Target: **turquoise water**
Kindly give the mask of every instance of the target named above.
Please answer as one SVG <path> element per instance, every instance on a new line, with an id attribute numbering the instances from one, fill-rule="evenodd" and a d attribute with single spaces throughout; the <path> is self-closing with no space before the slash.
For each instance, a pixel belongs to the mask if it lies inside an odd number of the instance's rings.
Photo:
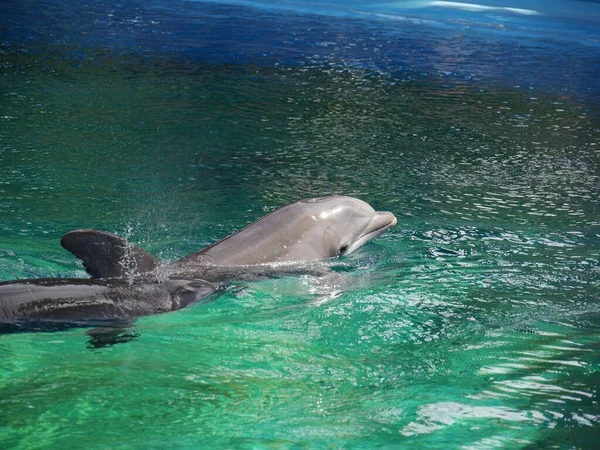
<path id="1" fill-rule="evenodd" d="M 85 277 L 82 266 L 58 244 L 68 230 L 85 227 L 118 233 L 169 262 L 225 236 L 279 206 L 303 198 L 343 192 L 398 215 L 398 226 L 333 266 L 344 278 L 342 284 L 307 276 L 233 285 L 213 301 L 173 313 L 137 319 L 134 341 L 96 350 L 88 349 L 85 330 L 0 335 L 0 448 L 594 448 L 600 433 L 600 409 L 598 405 L 600 330 L 600 136 L 597 29 L 576 13 L 584 2 L 574 2 L 562 22 L 554 9 L 532 17 L 495 10 L 481 14 L 457 9 L 404 9 L 400 27 L 397 6 L 374 6 L 363 3 L 326 8 L 320 2 L 288 3 L 156 3 L 91 2 L 83 7 L 63 3 L 23 2 L 2 6 L 0 63 L 0 280 L 40 277 Z M 396 18 L 366 17 L 375 13 L 396 14 Z"/>

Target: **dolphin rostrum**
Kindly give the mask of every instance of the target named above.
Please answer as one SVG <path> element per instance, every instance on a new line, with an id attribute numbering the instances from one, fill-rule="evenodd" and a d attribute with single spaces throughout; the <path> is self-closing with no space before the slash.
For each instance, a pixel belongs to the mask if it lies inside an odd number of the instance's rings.
<path id="1" fill-rule="evenodd" d="M 128 323 L 136 317 L 177 310 L 203 299 L 233 280 L 247 280 L 271 276 L 324 271 L 312 262 L 350 253 L 396 224 L 397 218 L 390 212 L 377 212 L 367 203 L 355 198 L 343 196 L 332 196 L 298 201 L 274 211 L 231 235 L 197 252 L 171 264 L 163 264 L 157 258 L 117 236 L 97 230 L 75 230 L 63 236 L 61 245 L 82 260 L 92 279 L 30 279 L 0 283 L 0 330 L 35 330 L 58 325 L 75 326 L 97 326 L 114 321 Z"/>

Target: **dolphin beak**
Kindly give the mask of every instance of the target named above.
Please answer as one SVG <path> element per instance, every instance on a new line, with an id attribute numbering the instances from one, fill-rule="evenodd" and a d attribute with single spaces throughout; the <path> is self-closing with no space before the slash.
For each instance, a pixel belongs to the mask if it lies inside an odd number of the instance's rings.
<path id="1" fill-rule="evenodd" d="M 395 215 L 394 215 L 390 212 L 381 212 L 378 214 L 382 214 L 390 220 L 389 224 L 386 226 L 389 228 L 393 227 L 397 225 L 397 219 Z"/>
<path id="2" fill-rule="evenodd" d="M 397 218 L 390 212 L 384 211 L 376 212 L 376 214 L 371 221 L 368 228 L 370 233 L 377 232 L 377 236 L 382 233 L 386 231 L 397 224 Z"/>
<path id="3" fill-rule="evenodd" d="M 367 242 L 375 238 L 397 224 L 397 219 L 391 212 L 383 211 L 377 211 L 369 223 L 365 228 L 359 237 L 348 249 L 345 253 L 347 255 L 363 245 Z"/>

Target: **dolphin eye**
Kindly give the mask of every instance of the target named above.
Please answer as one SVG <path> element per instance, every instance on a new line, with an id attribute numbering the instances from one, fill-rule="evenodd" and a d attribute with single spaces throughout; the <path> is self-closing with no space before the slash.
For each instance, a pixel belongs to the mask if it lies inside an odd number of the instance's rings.
<path id="1" fill-rule="evenodd" d="M 340 249 L 340 255 L 345 253 L 347 251 L 348 247 L 348 245 L 343 245 Z"/>

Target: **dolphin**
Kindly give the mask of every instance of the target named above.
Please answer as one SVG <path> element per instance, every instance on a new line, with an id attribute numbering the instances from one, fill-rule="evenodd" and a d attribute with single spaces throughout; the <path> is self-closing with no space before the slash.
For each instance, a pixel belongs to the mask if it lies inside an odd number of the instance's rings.
<path id="1" fill-rule="evenodd" d="M 390 212 L 379 212 L 361 200 L 344 195 L 301 200 L 277 209 L 242 229 L 193 254 L 171 264 L 165 265 L 152 255 L 115 235 L 96 230 L 76 230 L 63 235 L 61 245 L 83 261 L 86 271 L 94 278 L 123 277 L 127 272 L 146 273 L 157 270 L 170 276 L 182 276 L 194 278 L 223 278 L 225 273 L 233 271 L 241 276 L 267 270 L 282 270 L 286 266 L 303 266 L 307 263 L 349 254 L 395 225 L 398 219 Z"/>
<path id="2" fill-rule="evenodd" d="M 377 212 L 367 203 L 359 199 L 343 196 L 334 196 L 297 201 L 273 212 L 233 234 L 178 262 L 174 266 L 202 263 L 224 266 L 319 260 L 349 254 L 370 240 L 378 236 L 397 223 L 396 217 L 391 212 Z"/>
<path id="3" fill-rule="evenodd" d="M 99 326 L 112 323 L 129 323 L 137 317 L 177 310 L 199 301 L 220 290 L 232 281 L 307 273 L 322 274 L 327 270 L 313 262 L 351 253 L 369 241 L 396 225 L 397 219 L 392 213 L 375 211 L 367 202 L 344 195 L 301 200 L 276 210 L 227 237 L 193 254 L 168 265 L 144 250 L 115 235 L 97 230 L 76 230 L 63 235 L 61 245 L 82 260 L 90 279 L 35 279 L 0 282 L 0 331 L 41 330 L 49 325 L 53 330 L 58 326 Z"/>

